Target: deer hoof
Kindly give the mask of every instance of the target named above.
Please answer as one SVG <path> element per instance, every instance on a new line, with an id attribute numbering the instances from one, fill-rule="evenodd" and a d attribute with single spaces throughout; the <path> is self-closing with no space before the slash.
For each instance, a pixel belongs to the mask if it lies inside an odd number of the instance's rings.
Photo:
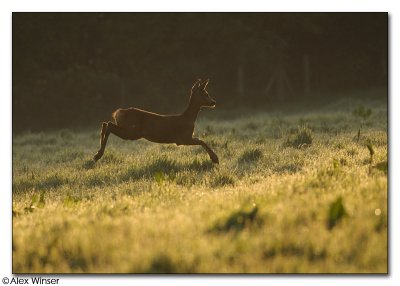
<path id="1" fill-rule="evenodd" d="M 94 155 L 93 159 L 95 162 L 99 160 L 103 155 L 103 152 L 98 152 Z"/>
<path id="2" fill-rule="evenodd" d="M 218 164 L 219 164 L 219 160 L 217 156 L 218 155 L 213 154 L 215 155 L 210 156 L 213 163 Z"/>

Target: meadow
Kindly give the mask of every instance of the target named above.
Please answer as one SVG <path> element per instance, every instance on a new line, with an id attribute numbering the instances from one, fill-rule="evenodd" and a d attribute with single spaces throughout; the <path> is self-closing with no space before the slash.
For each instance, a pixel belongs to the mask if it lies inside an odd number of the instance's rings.
<path id="1" fill-rule="evenodd" d="M 67 129 L 52 131 L 18 133 L 13 135 L 13 227 L 12 264 L 14 273 L 388 273 L 388 162 L 387 101 L 384 90 L 344 96 L 316 104 L 294 104 L 268 110 L 259 109 L 203 110 L 198 119 L 195 132 L 216 151 L 220 160 L 220 165 L 213 164 L 203 148 L 156 144 L 144 140 L 124 141 L 111 135 L 104 157 L 95 164 L 91 158 L 98 149 L 100 125 L 78 130 Z"/>

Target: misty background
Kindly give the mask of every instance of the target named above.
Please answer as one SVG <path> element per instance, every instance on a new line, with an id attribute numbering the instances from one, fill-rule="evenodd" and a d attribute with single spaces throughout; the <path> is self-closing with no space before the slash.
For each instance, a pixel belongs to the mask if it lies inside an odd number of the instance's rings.
<path id="1" fill-rule="evenodd" d="M 161 113 L 180 113 L 186 107 L 192 84 L 196 78 L 210 78 L 209 92 L 217 101 L 217 108 L 221 110 L 244 106 L 260 108 L 277 105 L 308 101 L 318 97 L 332 97 L 345 92 L 387 87 L 388 13 L 13 13 L 12 49 L 13 131 L 71 128 L 90 126 L 110 119 L 111 112 L 117 108 L 133 106 Z"/>

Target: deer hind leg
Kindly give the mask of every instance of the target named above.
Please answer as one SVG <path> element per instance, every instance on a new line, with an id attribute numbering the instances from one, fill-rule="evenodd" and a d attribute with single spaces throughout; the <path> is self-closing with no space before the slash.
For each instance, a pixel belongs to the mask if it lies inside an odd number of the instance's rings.
<path id="1" fill-rule="evenodd" d="M 109 123 L 103 123 L 102 125 L 101 138 L 101 143 L 100 148 L 96 154 L 94 156 L 94 161 L 97 161 L 103 156 L 108 139 L 108 138 L 110 134 L 111 133 L 125 140 L 136 140 L 140 138 L 138 134 L 137 129 L 134 128 L 130 129 L 126 129 L 118 126 L 112 122 L 107 122 Z"/>
<path id="2" fill-rule="evenodd" d="M 207 152 L 209 156 L 213 163 L 219 164 L 219 160 L 218 157 L 212 149 L 203 141 L 197 138 L 191 138 L 191 139 L 186 141 L 181 144 L 184 145 L 199 145 L 203 147 Z"/>

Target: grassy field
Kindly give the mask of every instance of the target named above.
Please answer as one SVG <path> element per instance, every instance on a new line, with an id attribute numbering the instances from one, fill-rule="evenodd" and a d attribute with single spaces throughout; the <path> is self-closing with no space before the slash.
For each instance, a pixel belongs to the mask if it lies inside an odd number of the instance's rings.
<path id="1" fill-rule="evenodd" d="M 20 273 L 238 273 L 384 273 L 388 272 L 387 257 L 387 104 L 385 97 L 372 95 L 367 98 L 343 98 L 308 108 L 295 107 L 266 112 L 259 109 L 249 112 L 208 110 L 199 115 L 196 133 L 219 154 L 220 165 L 213 165 L 203 148 L 155 144 L 143 140 L 128 142 L 111 135 L 104 157 L 95 165 L 91 159 L 98 148 L 100 125 L 83 131 L 64 130 L 40 133 L 21 133 L 13 136 L 13 273 Z"/>

